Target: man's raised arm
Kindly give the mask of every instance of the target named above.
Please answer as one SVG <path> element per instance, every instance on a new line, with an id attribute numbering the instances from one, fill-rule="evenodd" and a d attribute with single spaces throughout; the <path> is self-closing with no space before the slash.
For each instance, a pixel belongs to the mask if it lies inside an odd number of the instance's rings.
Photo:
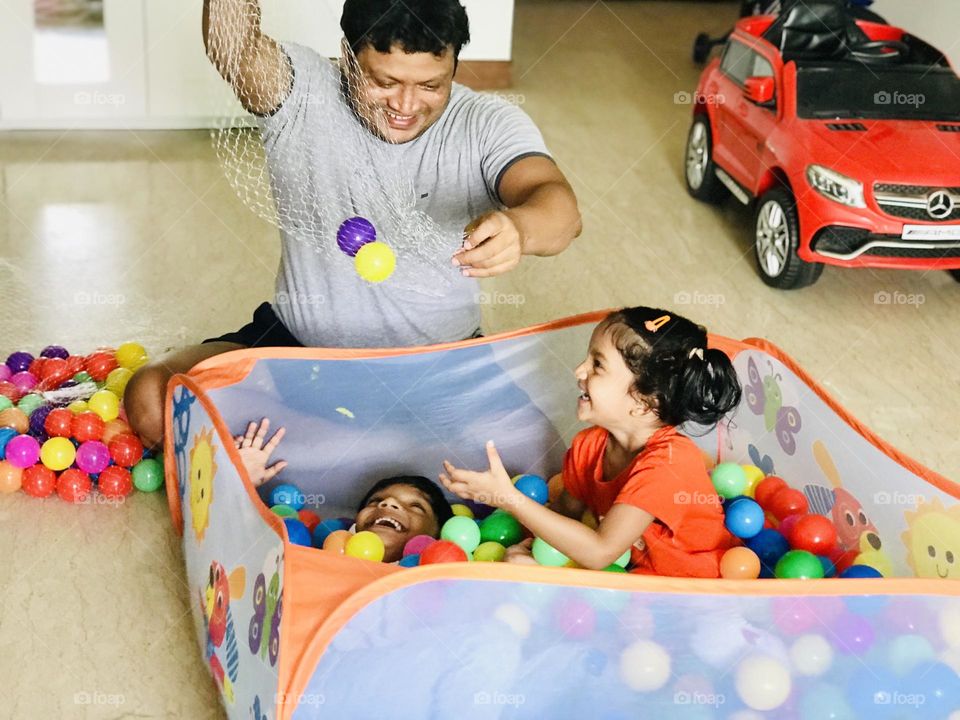
<path id="1" fill-rule="evenodd" d="M 292 69 L 286 55 L 275 41 L 261 33 L 260 26 L 260 9 L 258 0 L 204 0 L 203 13 L 203 37 L 207 55 L 221 76 L 231 85 L 244 108 L 253 113 L 263 115 L 272 113 L 282 104 L 290 92 Z"/>

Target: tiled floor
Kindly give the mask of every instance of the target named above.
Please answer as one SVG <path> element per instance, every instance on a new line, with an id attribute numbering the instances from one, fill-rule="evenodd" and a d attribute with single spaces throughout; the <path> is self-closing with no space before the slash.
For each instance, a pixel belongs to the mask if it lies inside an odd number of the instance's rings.
<path id="1" fill-rule="evenodd" d="M 960 288 L 945 272 L 923 273 L 826 270 L 817 286 L 790 294 L 766 288 L 755 276 L 748 241 L 750 219 L 732 203 L 717 210 L 691 201 L 683 188 L 680 162 L 691 108 L 673 100 L 676 92 L 693 90 L 699 70 L 689 62 L 690 41 L 701 28 L 718 33 L 734 19 L 733 3 L 520 0 L 515 26 L 515 92 L 538 123 L 579 196 L 586 230 L 570 250 L 555 259 L 527 259 L 518 271 L 489 283 L 489 288 L 519 296 L 523 303 L 486 307 L 486 331 L 494 332 L 607 306 L 639 303 L 674 307 L 723 335 L 766 337 L 785 349 L 860 419 L 898 448 L 951 478 L 960 477 L 960 442 L 956 441 L 957 359 L 960 349 L 955 310 Z M 77 351 L 136 338 L 155 353 L 239 326 L 271 292 L 278 255 L 276 230 L 251 216 L 224 181 L 205 132 L 0 134 L 0 305 L 3 309 L 1 353 L 57 342 Z M 68 506 L 56 499 L 40 502 L 19 494 L 0 498 L 0 587 L 5 589 L 0 611 L 0 715 L 13 718 L 222 717 L 194 638 L 180 556 L 161 496 L 134 495 L 124 507 Z M 913 294 L 916 304 L 875 304 L 876 292 Z"/>

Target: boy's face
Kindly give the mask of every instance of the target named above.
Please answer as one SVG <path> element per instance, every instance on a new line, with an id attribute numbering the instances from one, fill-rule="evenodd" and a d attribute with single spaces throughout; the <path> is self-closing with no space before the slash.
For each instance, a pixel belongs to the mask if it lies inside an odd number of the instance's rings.
<path id="1" fill-rule="evenodd" d="M 438 521 L 426 496 L 414 487 L 402 484 L 394 484 L 380 490 L 373 494 L 356 516 L 357 532 L 368 530 L 378 535 L 384 543 L 385 549 L 384 562 L 395 562 L 401 558 L 404 545 L 410 538 L 423 534 L 435 537 L 439 534 Z"/>

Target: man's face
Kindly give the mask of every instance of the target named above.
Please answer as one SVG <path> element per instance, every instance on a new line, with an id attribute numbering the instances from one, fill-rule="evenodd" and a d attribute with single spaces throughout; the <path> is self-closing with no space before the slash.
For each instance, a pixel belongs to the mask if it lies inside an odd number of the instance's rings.
<path id="1" fill-rule="evenodd" d="M 357 60 L 366 80 L 367 101 L 385 112 L 387 141 L 397 143 L 408 142 L 420 136 L 440 117 L 449 100 L 454 72 L 453 50 L 449 48 L 439 57 L 427 52 L 407 53 L 396 45 L 387 53 L 382 53 L 370 46 L 364 47 L 357 55 Z"/>

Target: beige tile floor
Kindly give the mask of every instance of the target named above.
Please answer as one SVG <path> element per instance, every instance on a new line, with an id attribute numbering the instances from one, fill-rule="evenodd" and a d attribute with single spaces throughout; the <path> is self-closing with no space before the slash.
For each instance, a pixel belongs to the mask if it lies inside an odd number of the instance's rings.
<path id="1" fill-rule="evenodd" d="M 674 103 L 675 92 L 693 89 L 699 72 L 688 60 L 691 38 L 702 28 L 718 33 L 733 20 L 733 3 L 520 0 L 514 40 L 516 89 L 576 188 L 585 219 L 584 235 L 560 258 L 526 260 L 520 270 L 489 283 L 489 289 L 519 295 L 524 302 L 485 308 L 488 333 L 604 307 L 639 303 L 674 307 L 677 293 L 715 299 L 677 308 L 720 334 L 767 337 L 788 351 L 857 416 L 897 447 L 951 478 L 960 478 L 960 443 L 957 439 L 957 358 L 960 348 L 955 316 L 960 288 L 947 274 L 827 270 L 816 287 L 790 294 L 767 289 L 755 276 L 749 252 L 747 216 L 733 204 L 717 209 L 691 202 L 682 187 L 681 160 L 690 106 Z M 139 339 L 154 353 L 241 325 L 256 304 L 270 296 L 278 252 L 275 230 L 251 216 L 224 182 L 205 132 L 71 133 L 0 134 L 0 307 L 3 311 L 0 353 L 57 342 L 79 351 L 127 339 Z M 55 499 L 41 502 L 20 494 L 0 498 L 0 588 L 0 716 L 15 718 L 222 718 L 194 638 L 180 556 L 161 496 L 134 495 L 123 507 L 68 506 Z M 916 294 L 923 305 L 876 305 L 877 291 Z"/>

